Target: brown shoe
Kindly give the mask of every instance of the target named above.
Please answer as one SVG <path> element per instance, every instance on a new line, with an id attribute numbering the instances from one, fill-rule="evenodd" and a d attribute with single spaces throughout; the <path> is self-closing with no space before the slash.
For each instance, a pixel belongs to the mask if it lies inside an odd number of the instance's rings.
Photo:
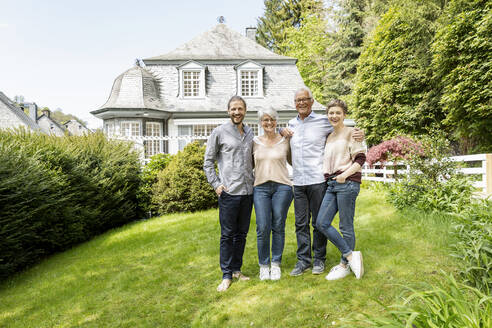
<path id="1" fill-rule="evenodd" d="M 232 277 L 242 281 L 245 281 L 250 280 L 250 277 L 246 276 L 241 272 L 239 271 L 232 273 Z"/>
<path id="2" fill-rule="evenodd" d="M 217 288 L 217 291 L 220 292 L 226 291 L 230 286 L 232 284 L 232 280 L 230 279 L 223 279 L 222 281 Z"/>

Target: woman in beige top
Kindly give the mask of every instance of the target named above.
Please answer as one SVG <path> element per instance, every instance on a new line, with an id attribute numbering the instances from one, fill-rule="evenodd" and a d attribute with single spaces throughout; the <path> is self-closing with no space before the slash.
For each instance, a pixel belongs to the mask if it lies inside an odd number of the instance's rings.
<path id="1" fill-rule="evenodd" d="M 325 279 L 334 280 L 342 278 L 353 272 L 357 279 L 361 278 L 364 272 L 361 252 L 355 250 L 355 236 L 353 223 L 356 199 L 360 190 L 361 176 L 361 168 L 365 160 L 365 148 L 361 142 L 356 142 L 353 137 L 353 128 L 344 126 L 344 121 L 347 111 L 347 105 L 342 100 L 332 100 L 327 107 L 327 113 L 328 119 L 334 130 L 328 137 L 326 142 L 323 167 L 327 185 L 327 189 L 319 210 L 316 225 L 319 230 L 338 248 L 342 255 L 341 263 L 331 269 Z M 337 212 L 339 213 L 339 226 L 341 234 L 332 226 L 332 222 Z"/>
<path id="2" fill-rule="evenodd" d="M 260 269 L 260 280 L 278 280 L 281 276 L 280 266 L 284 247 L 285 233 L 285 224 L 287 213 L 293 198 L 292 184 L 288 175 L 287 164 L 290 160 L 290 146 L 289 141 L 276 132 L 276 123 L 278 115 L 276 111 L 271 109 L 267 109 L 257 112 L 261 125 L 264 131 L 264 135 L 253 138 L 253 153 L 255 168 L 255 179 L 253 196 L 257 228 L 257 244 Z M 270 250 L 270 235 L 273 243 Z"/>

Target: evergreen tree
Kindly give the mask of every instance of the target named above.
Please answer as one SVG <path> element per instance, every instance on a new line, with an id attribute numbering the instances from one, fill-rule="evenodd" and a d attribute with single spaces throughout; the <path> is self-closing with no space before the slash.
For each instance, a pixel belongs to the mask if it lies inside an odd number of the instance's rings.
<path id="1" fill-rule="evenodd" d="M 357 123 L 365 130 L 368 143 L 375 144 L 398 134 L 408 134 L 417 135 L 440 129 L 443 115 L 438 102 L 439 100 L 431 66 L 432 57 L 430 51 L 431 43 L 435 33 L 435 22 L 440 13 L 440 7 L 432 2 L 411 2 L 391 8 L 381 19 L 370 40 L 360 56 L 354 95 L 355 106 L 353 108 Z"/>
<path id="2" fill-rule="evenodd" d="M 286 39 L 286 31 L 289 27 L 293 27 L 297 29 L 301 27 L 304 18 L 308 14 L 323 10 L 323 0 L 264 0 L 265 10 L 263 16 L 257 19 L 257 33 L 256 38 L 258 43 L 271 50 L 282 55 L 286 49 L 282 45 Z"/>
<path id="3" fill-rule="evenodd" d="M 327 103 L 334 95 L 330 91 L 330 84 L 327 80 L 326 72 L 330 70 L 333 65 L 327 55 L 327 49 L 333 41 L 330 34 L 327 31 L 327 21 L 320 11 L 318 14 L 311 14 L 303 18 L 303 25 L 298 29 L 291 27 L 286 30 L 286 40 L 281 44 L 285 50 L 284 54 L 298 59 L 297 66 L 300 73 L 306 85 L 311 89 L 316 100 L 322 103 Z"/>
<path id="4" fill-rule="evenodd" d="M 492 152 L 492 46 L 492 0 L 451 0 L 441 18 L 441 25 L 436 34 L 436 38 L 432 48 L 433 52 L 433 62 L 436 77 L 442 90 L 440 102 L 446 116 L 445 123 L 462 145 L 462 151 Z"/>
<path id="5" fill-rule="evenodd" d="M 330 70 L 327 72 L 328 92 L 332 97 L 337 98 L 351 93 L 353 86 L 353 82 L 357 69 L 357 61 L 360 55 L 365 34 L 363 27 L 366 7 L 366 1 L 362 0 L 341 0 L 339 9 L 335 13 L 336 30 L 333 34 L 333 42 L 328 49 L 328 54 L 330 61 L 334 63 Z"/>

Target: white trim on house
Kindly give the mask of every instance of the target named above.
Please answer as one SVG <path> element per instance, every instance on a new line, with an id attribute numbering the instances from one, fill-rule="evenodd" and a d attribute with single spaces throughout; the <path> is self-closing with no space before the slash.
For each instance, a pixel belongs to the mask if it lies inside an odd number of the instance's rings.
<path id="1" fill-rule="evenodd" d="M 124 120 L 120 121 L 120 135 L 123 136 L 142 136 L 142 126 L 141 121 L 137 120 Z M 123 124 L 130 124 L 129 129 L 130 127 L 130 135 L 125 134 L 125 129 L 123 129 Z M 138 126 L 138 130 L 135 135 L 134 133 L 132 124 L 137 124 Z"/>
<path id="2" fill-rule="evenodd" d="M 116 135 L 115 125 L 114 122 L 106 122 L 104 125 L 104 131 L 105 133 L 108 137 L 112 137 Z"/>
<path id="3" fill-rule="evenodd" d="M 231 118 L 205 118 L 201 119 L 174 119 L 173 121 L 174 125 L 198 125 L 203 124 L 201 125 L 208 124 L 222 124 L 226 123 L 231 120 L 229 119 Z"/>
<path id="4" fill-rule="evenodd" d="M 148 158 L 158 153 L 163 153 L 163 142 L 160 140 L 144 140 L 145 152 L 145 157 Z M 147 121 L 145 124 L 145 135 L 152 137 L 162 137 L 163 133 L 163 126 L 162 122 L 151 121 Z"/>
<path id="5" fill-rule="evenodd" d="M 263 85 L 263 74 L 264 66 L 255 62 L 251 60 L 248 60 L 233 67 L 236 71 L 237 90 L 237 94 L 245 98 L 264 98 Z"/>
<path id="6" fill-rule="evenodd" d="M 205 72 L 206 66 L 199 63 L 191 60 L 177 67 L 179 74 L 179 97 L 185 99 L 196 99 L 205 98 Z M 185 77 L 190 83 L 190 87 L 185 90 Z M 195 85 L 194 81 L 198 83 L 198 88 L 195 89 Z M 191 92 L 192 94 L 185 95 L 186 92 Z"/>

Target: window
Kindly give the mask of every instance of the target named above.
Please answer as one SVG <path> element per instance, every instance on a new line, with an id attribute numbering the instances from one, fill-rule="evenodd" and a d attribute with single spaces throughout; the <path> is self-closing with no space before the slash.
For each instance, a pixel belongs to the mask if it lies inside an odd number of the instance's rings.
<path id="1" fill-rule="evenodd" d="M 115 135 L 115 133 L 114 124 L 112 123 L 106 123 L 105 126 L 105 131 L 107 136 L 111 137 Z"/>
<path id="2" fill-rule="evenodd" d="M 178 67 L 180 81 L 180 96 L 184 98 L 201 98 L 205 97 L 205 66 L 201 64 L 194 61 L 188 61 L 188 62 Z"/>
<path id="3" fill-rule="evenodd" d="M 179 150 L 182 150 L 189 143 L 197 140 L 203 144 L 207 141 L 206 140 L 211 133 L 219 124 L 196 124 L 192 125 L 178 125 L 178 136 L 185 137 L 183 136 L 187 136 L 190 138 L 178 138 L 178 144 Z"/>
<path id="4" fill-rule="evenodd" d="M 251 128 L 254 135 L 257 136 L 259 135 L 259 124 L 255 123 L 247 123 L 247 125 Z"/>
<path id="5" fill-rule="evenodd" d="M 276 127 L 278 133 L 281 128 L 285 128 L 288 127 L 288 122 L 282 123 L 277 122 L 277 126 Z"/>
<path id="6" fill-rule="evenodd" d="M 258 71 L 241 71 L 241 95 L 244 96 L 258 96 Z"/>
<path id="7" fill-rule="evenodd" d="M 263 135 L 264 133 L 263 129 L 261 126 L 261 124 L 254 123 L 250 122 L 252 123 L 247 123 L 248 125 L 252 130 L 255 136 Z M 278 132 L 280 128 L 284 128 L 288 127 L 288 123 L 287 122 L 283 122 L 281 123 L 277 121 L 277 125 L 276 128 L 277 132 Z"/>
<path id="8" fill-rule="evenodd" d="M 146 158 L 148 158 L 154 155 L 162 152 L 161 149 L 161 140 L 146 140 L 145 143 L 145 154 Z M 160 137 L 162 136 L 161 131 L 161 123 L 157 122 L 146 122 L 146 136 L 156 137 Z"/>
<path id="9" fill-rule="evenodd" d="M 199 92 L 200 88 L 200 72 L 198 71 L 184 71 L 183 74 L 183 96 L 186 97 L 197 97 L 201 94 Z"/>
<path id="10" fill-rule="evenodd" d="M 178 136 L 191 136 L 193 126 L 191 125 L 182 125 L 178 126 Z M 189 139 L 181 138 L 179 138 L 178 141 L 178 146 L 179 150 L 183 150 L 187 143 L 191 142 L 190 141 Z"/>
<path id="11" fill-rule="evenodd" d="M 263 66 L 255 62 L 249 60 L 235 66 L 237 73 L 237 83 L 238 95 L 245 97 L 263 97 Z"/>
<path id="12" fill-rule="evenodd" d="M 136 136 L 140 136 L 140 123 L 138 122 L 122 122 L 120 127 L 121 129 L 121 135 L 124 136 L 129 137 Z"/>

